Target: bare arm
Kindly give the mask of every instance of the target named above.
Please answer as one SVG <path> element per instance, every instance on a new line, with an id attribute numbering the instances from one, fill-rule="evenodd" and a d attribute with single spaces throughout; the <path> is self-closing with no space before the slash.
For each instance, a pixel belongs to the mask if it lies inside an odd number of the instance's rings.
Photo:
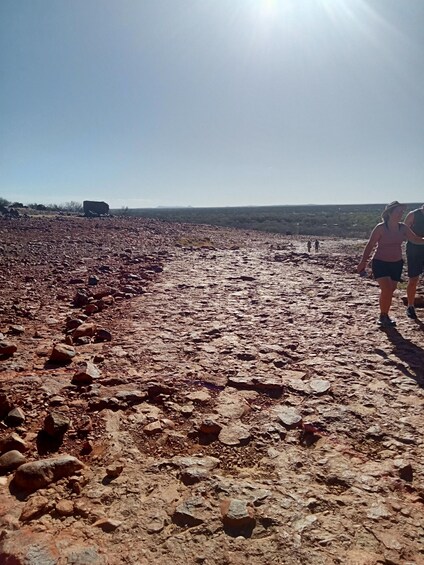
<path id="1" fill-rule="evenodd" d="M 405 223 L 407 227 L 412 228 L 412 225 L 414 221 L 414 212 L 412 211 L 413 212 L 409 212 L 406 217 L 404 223 Z"/>
<path id="2" fill-rule="evenodd" d="M 424 237 L 421 237 L 417 235 L 406 225 L 405 230 L 405 234 L 408 240 L 416 244 L 423 244 L 424 246 Z"/>
<path id="3" fill-rule="evenodd" d="M 369 258 L 373 250 L 377 244 L 381 236 L 382 224 L 378 224 L 373 230 L 363 252 L 363 254 L 360 263 L 358 264 L 357 271 L 360 272 L 364 270 L 367 264 Z"/>

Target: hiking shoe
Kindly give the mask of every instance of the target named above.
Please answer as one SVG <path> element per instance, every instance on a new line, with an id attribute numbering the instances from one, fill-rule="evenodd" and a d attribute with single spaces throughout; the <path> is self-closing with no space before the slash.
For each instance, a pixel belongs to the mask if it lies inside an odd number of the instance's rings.
<path id="1" fill-rule="evenodd" d="M 411 319 L 416 320 L 417 318 L 417 317 L 414 306 L 408 306 L 407 310 L 406 311 L 407 316 Z"/>
<path id="2" fill-rule="evenodd" d="M 381 315 L 379 320 L 378 323 L 380 327 L 385 328 L 396 326 L 396 321 L 390 318 L 387 314 L 382 314 L 384 315 Z"/>

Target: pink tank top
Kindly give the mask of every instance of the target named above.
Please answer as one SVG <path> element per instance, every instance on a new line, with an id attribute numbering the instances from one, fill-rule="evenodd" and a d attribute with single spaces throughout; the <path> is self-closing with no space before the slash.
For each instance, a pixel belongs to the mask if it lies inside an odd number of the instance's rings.
<path id="1" fill-rule="evenodd" d="M 405 224 L 400 222 L 398 225 L 398 229 L 391 231 L 385 224 L 383 227 L 383 232 L 381 237 L 378 242 L 376 252 L 374 256 L 374 259 L 390 262 L 400 261 L 402 258 L 402 248 L 401 246 L 402 242 L 407 240 L 405 228 L 407 228 Z"/>

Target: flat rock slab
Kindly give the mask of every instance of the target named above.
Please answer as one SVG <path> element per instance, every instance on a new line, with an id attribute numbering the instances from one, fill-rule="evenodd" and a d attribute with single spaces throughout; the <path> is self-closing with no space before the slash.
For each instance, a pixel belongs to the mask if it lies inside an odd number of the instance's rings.
<path id="1" fill-rule="evenodd" d="M 219 434 L 218 438 L 221 443 L 225 445 L 231 446 L 235 446 L 240 445 L 246 443 L 250 440 L 251 436 L 250 429 L 248 426 L 241 424 L 241 422 L 233 422 L 228 425 L 223 427 Z"/>
<path id="2" fill-rule="evenodd" d="M 251 375 L 253 376 L 237 376 L 229 377 L 228 381 L 228 385 L 238 389 L 253 390 L 261 392 L 269 392 L 282 394 L 283 388 L 283 384 L 280 377 L 257 376 Z"/>
<path id="3" fill-rule="evenodd" d="M 316 394 L 323 394 L 329 391 L 331 387 L 331 383 L 327 380 L 321 379 L 311 379 L 308 383 L 309 386 L 312 392 Z"/>
<path id="4" fill-rule="evenodd" d="M 288 428 L 298 427 L 302 421 L 302 417 L 298 411 L 294 408 L 290 407 L 277 407 L 274 411 L 277 417 L 277 421 L 281 422 L 285 426 Z"/>

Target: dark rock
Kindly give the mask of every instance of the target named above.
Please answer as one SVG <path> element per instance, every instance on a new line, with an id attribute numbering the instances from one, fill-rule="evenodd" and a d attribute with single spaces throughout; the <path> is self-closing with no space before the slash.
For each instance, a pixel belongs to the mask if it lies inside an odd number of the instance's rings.
<path id="1" fill-rule="evenodd" d="M 95 334 L 95 341 L 100 342 L 112 341 L 112 335 L 108 330 L 104 329 L 98 329 Z"/>
<path id="2" fill-rule="evenodd" d="M 83 322 L 84 321 L 79 318 L 71 318 L 67 320 L 66 325 L 66 329 L 69 330 L 74 330 L 82 324 Z"/>
<path id="3" fill-rule="evenodd" d="M 66 415 L 58 411 L 54 411 L 47 415 L 44 421 L 44 425 L 43 430 L 51 437 L 61 439 L 68 430 L 70 426 L 71 421 Z"/>
<path id="4" fill-rule="evenodd" d="M 18 325 L 12 325 L 9 327 L 8 334 L 15 335 L 21 335 L 25 333 L 25 329 L 24 326 Z"/>
<path id="5" fill-rule="evenodd" d="M 0 419 L 4 419 L 7 414 L 11 411 L 13 406 L 11 401 L 5 392 L 1 391 L 0 392 Z"/>
<path id="6" fill-rule="evenodd" d="M 395 461 L 395 467 L 397 468 L 399 475 L 399 477 L 403 480 L 407 482 L 412 482 L 413 480 L 413 469 L 411 464 L 402 460 L 397 460 L 399 461 Z"/>
<path id="7" fill-rule="evenodd" d="M 262 392 L 266 392 L 280 395 L 283 390 L 283 385 L 281 380 L 279 377 L 257 376 L 246 376 L 238 375 L 229 377 L 228 381 L 228 385 L 238 389 L 250 390 L 254 390 Z"/>
<path id="8" fill-rule="evenodd" d="M 12 409 L 7 415 L 5 419 L 7 425 L 12 426 L 14 427 L 19 426 L 25 422 L 25 415 L 22 409 L 18 407 L 13 409 Z"/>
<path id="9" fill-rule="evenodd" d="M 222 425 L 213 417 L 212 416 L 210 417 L 205 417 L 202 421 L 199 428 L 199 431 L 204 434 L 211 435 L 218 435 L 222 429 Z"/>
<path id="10" fill-rule="evenodd" d="M 6 356 L 10 356 L 14 354 L 17 350 L 17 346 L 9 341 L 3 340 L 1 341 L 0 342 L 0 355 Z"/>
<path id="11" fill-rule="evenodd" d="M 88 303 L 89 299 L 89 295 L 85 290 L 81 289 L 79 289 L 75 295 L 73 300 L 73 304 L 77 307 L 81 307 L 86 305 Z"/>
<path id="12" fill-rule="evenodd" d="M 98 284 L 100 279 L 95 275 L 90 275 L 88 279 L 88 285 L 93 286 L 97 285 Z"/>
<path id="13" fill-rule="evenodd" d="M 80 365 L 79 365 L 72 379 L 72 383 L 78 385 L 87 385 L 92 383 L 92 382 L 100 377 L 100 372 L 98 368 L 92 362 L 86 362 Z"/>
<path id="14" fill-rule="evenodd" d="M 5 437 L 0 439 L 0 455 L 8 451 L 16 450 L 22 453 L 27 450 L 27 446 L 25 442 L 19 435 L 15 433 L 11 433 L 11 434 Z"/>
<path id="15" fill-rule="evenodd" d="M 124 468 L 124 465 L 120 463 L 116 463 L 109 465 L 106 469 L 106 473 L 109 478 L 117 478 L 122 472 Z"/>

